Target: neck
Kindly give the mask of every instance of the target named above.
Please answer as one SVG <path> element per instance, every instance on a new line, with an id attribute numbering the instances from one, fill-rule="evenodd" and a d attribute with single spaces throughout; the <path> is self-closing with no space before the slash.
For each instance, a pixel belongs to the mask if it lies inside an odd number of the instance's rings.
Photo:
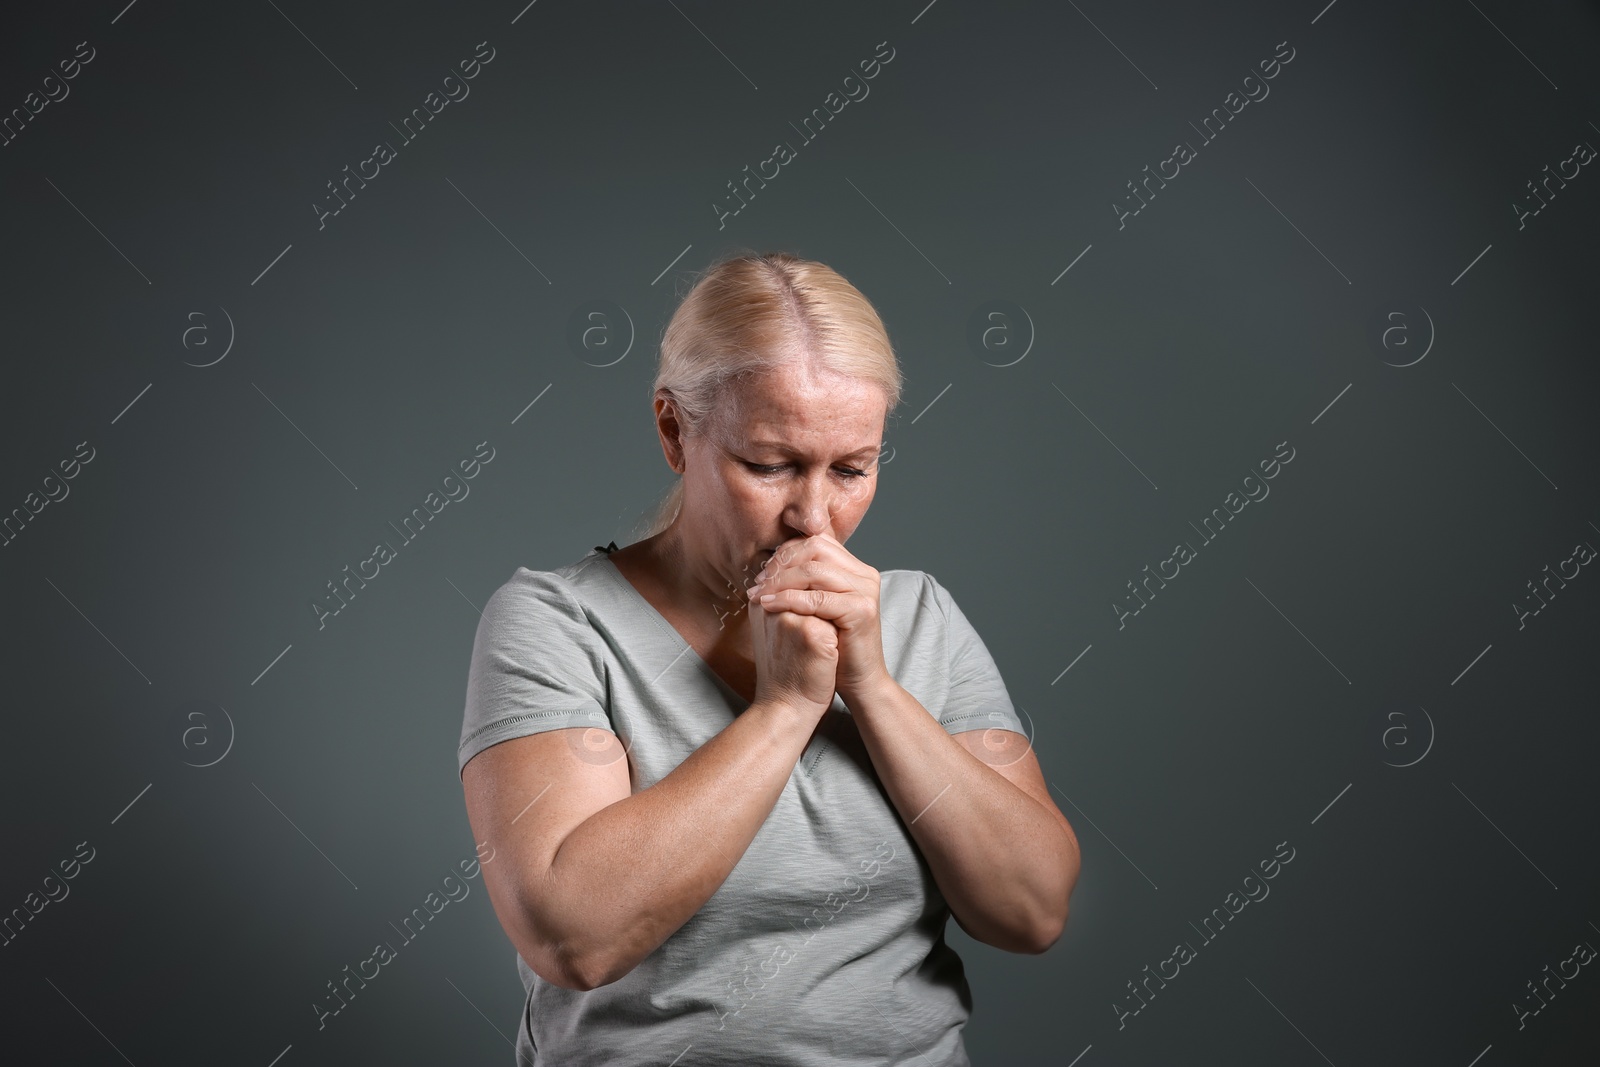
<path id="1" fill-rule="evenodd" d="M 688 547 L 693 535 L 686 536 L 679 520 L 675 520 L 665 531 L 639 543 L 638 547 L 647 561 L 653 577 L 672 602 L 694 618 L 706 620 L 734 637 L 743 634 L 747 625 L 745 589 L 755 576 L 750 575 L 734 585 L 713 565 Z"/>

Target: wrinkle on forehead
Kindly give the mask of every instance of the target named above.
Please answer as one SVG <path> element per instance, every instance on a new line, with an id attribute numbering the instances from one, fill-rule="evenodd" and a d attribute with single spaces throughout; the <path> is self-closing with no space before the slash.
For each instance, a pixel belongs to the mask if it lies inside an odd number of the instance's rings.
<path id="1" fill-rule="evenodd" d="M 730 381 L 714 419 L 716 436 L 725 443 L 741 447 L 754 438 L 781 439 L 798 446 L 807 439 L 836 440 L 848 434 L 881 435 L 888 400 L 882 388 L 871 382 L 816 368 L 808 364 L 791 364 Z"/>

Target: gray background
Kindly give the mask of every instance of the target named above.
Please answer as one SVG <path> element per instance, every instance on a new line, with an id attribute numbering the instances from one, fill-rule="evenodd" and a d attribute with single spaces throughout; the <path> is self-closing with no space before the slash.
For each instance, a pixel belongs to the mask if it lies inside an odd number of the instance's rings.
<path id="1" fill-rule="evenodd" d="M 6 614 L 0 913 L 10 914 L 84 840 L 96 856 L 0 953 L 8 1046 L 62 1063 L 508 1063 L 523 990 L 480 879 L 321 1031 L 310 1006 L 474 849 L 454 763 L 476 607 L 519 566 L 554 568 L 613 538 L 624 544 L 670 481 L 649 418 L 655 343 L 690 274 L 727 249 L 784 249 L 832 264 L 880 308 L 908 376 L 873 508 L 849 548 L 873 567 L 928 569 L 951 589 L 994 653 L 1085 856 L 1066 936 L 1042 958 L 995 952 L 949 927 L 977 996 L 966 1042 L 977 1064 L 1529 1064 L 1592 1060 L 1600 977 L 1588 966 L 1520 1029 L 1514 1007 L 1583 940 L 1597 945 L 1593 669 L 1600 591 L 1587 567 L 1520 629 L 1513 605 L 1597 527 L 1592 312 L 1600 180 L 1585 169 L 1520 229 L 1513 204 L 1581 141 L 1599 145 L 1593 7 L 1488 0 L 1412 3 L 714 5 L 172 3 L 111 1 L 8 12 L 0 59 L 0 112 L 9 113 L 84 39 L 97 55 L 0 153 L 5 365 L 1 509 L 9 514 L 85 439 L 96 457 L 0 554 Z M 321 631 L 309 605 L 485 439 L 496 459 Z M 1155 965 L 1285 840 L 1295 860 L 1137 1016 L 1127 983 Z M 411 145 L 399 145 L 396 123 L 484 40 L 496 57 Z M 1191 530 L 1285 440 L 1296 457 L 1209 546 Z M 791 129 L 883 41 L 896 56 L 811 144 Z M 1192 129 L 1285 40 L 1296 56 L 1210 145 Z M 311 205 L 384 139 L 398 157 L 320 231 Z M 1111 204 L 1182 139 L 1198 156 L 1121 229 Z M 713 205 L 783 139 L 798 156 L 722 229 Z M 1122 628 L 1114 606 L 1183 539 L 1199 556 Z M 580 321 L 604 321 L 588 347 L 569 340 Z M 1004 326 L 974 346 L 973 322 Z"/>

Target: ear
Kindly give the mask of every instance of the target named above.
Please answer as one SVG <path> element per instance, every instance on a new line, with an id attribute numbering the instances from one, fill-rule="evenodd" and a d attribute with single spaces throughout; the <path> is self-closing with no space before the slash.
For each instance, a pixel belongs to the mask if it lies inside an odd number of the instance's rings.
<path id="1" fill-rule="evenodd" d="M 665 390 L 656 394 L 653 405 L 658 433 L 667 463 L 677 473 L 682 474 L 686 466 L 683 444 L 682 426 L 674 399 Z"/>

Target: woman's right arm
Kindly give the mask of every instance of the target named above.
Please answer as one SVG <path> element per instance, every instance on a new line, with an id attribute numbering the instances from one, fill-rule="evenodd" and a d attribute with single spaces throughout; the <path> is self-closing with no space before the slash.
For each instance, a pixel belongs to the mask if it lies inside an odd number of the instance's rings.
<path id="1" fill-rule="evenodd" d="M 629 762 L 616 735 L 606 732 L 607 748 L 592 752 L 577 739 L 584 728 L 558 729 L 496 743 L 470 760 L 462 771 L 466 803 L 474 837 L 495 847 L 497 862 L 482 869 L 496 915 L 521 956 L 541 978 L 567 988 L 587 990 L 621 979 L 698 911 L 729 875 L 774 806 L 824 709 L 805 699 L 758 695 L 756 702 L 654 785 L 630 796 Z"/>

